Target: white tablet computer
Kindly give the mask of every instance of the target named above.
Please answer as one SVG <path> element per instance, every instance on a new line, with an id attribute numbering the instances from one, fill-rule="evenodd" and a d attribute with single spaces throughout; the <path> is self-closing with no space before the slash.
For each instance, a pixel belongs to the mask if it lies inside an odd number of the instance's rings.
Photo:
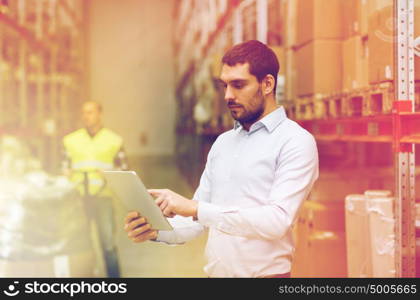
<path id="1" fill-rule="evenodd" d="M 128 211 L 138 211 L 142 216 L 146 218 L 148 223 L 151 224 L 153 229 L 169 231 L 167 230 L 174 230 L 166 218 L 163 214 L 160 209 L 155 203 L 155 201 L 149 193 L 140 179 L 134 171 L 104 171 L 103 173 L 109 187 L 123 202 Z"/>

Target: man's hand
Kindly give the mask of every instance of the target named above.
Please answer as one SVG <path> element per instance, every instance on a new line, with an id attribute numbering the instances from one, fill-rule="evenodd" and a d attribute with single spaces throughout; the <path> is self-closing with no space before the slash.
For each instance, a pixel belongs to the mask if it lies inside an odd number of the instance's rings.
<path id="1" fill-rule="evenodd" d="M 198 205 L 196 201 L 188 199 L 170 190 L 166 189 L 149 189 L 148 191 L 153 197 L 157 198 L 156 203 L 166 217 L 172 217 L 175 215 L 179 215 L 187 217 L 191 216 L 195 218 L 197 217 L 197 209 Z"/>
<path id="2" fill-rule="evenodd" d="M 132 240 L 133 242 L 138 243 L 143 242 L 149 240 L 156 239 L 158 234 L 157 230 L 152 229 L 151 226 L 144 217 L 143 217 L 137 212 L 133 211 L 128 213 L 125 219 L 125 224 L 124 229 L 128 234 L 128 238 Z"/>

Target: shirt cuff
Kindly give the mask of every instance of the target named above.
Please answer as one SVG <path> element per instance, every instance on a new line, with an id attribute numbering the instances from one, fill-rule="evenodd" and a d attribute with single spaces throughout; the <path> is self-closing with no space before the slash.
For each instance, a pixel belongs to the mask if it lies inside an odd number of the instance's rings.
<path id="1" fill-rule="evenodd" d="M 173 242 L 173 232 L 171 231 L 163 231 L 159 230 L 158 233 L 157 238 L 154 240 L 150 240 L 153 242 L 161 242 L 169 244 L 172 244 Z"/>

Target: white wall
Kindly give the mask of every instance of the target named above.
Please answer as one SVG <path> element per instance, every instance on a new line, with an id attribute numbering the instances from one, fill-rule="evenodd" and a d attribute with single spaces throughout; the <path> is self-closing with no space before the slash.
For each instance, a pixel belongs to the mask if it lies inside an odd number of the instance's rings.
<path id="1" fill-rule="evenodd" d="M 173 70 L 173 59 L 171 38 L 173 0 L 90 0 L 87 6 L 88 28 L 88 94 L 90 99 L 98 101 L 104 104 L 105 125 L 123 136 L 125 142 L 125 146 L 129 156 L 139 155 L 172 154 L 174 149 L 175 92 Z M 140 137 L 143 133 L 147 138 L 147 142 L 143 145 Z"/>

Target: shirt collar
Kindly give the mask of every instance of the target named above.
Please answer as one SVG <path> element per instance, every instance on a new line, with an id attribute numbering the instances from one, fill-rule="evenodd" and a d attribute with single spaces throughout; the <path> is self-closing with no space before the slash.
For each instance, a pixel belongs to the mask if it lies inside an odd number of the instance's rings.
<path id="1" fill-rule="evenodd" d="M 250 133 L 262 127 L 264 127 L 271 133 L 281 122 L 287 118 L 285 111 L 283 106 L 280 106 L 275 110 L 264 117 L 260 120 L 251 125 L 249 132 Z M 241 124 L 237 121 L 235 121 L 234 124 L 234 128 L 235 130 L 239 128 L 242 130 L 243 128 Z"/>

